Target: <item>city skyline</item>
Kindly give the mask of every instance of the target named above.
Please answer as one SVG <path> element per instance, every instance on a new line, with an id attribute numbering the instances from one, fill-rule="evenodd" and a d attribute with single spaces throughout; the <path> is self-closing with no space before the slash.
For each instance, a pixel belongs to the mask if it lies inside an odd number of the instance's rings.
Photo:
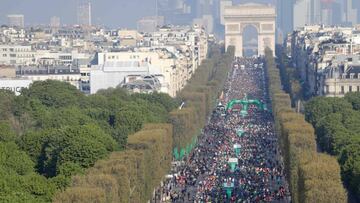
<path id="1" fill-rule="evenodd" d="M 70 25 L 77 23 L 77 9 L 80 4 L 86 2 L 90 2 L 92 5 L 92 24 L 97 25 L 103 25 L 115 28 L 121 27 L 132 28 L 136 28 L 136 22 L 146 16 L 156 16 L 156 11 L 155 0 L 150 1 L 146 0 L 120 1 L 108 0 L 99 1 L 91 0 L 83 1 L 85 0 L 55 0 L 51 1 L 43 0 L 32 1 L 20 0 L 2 0 L 2 5 L 0 8 L 0 25 L 6 24 L 7 22 L 6 16 L 10 14 L 22 14 L 25 18 L 25 26 L 46 25 L 50 24 L 50 20 L 54 15 L 60 18 L 62 24 Z M 269 3 L 274 4 L 276 0 L 233 0 L 234 4 L 254 2 L 259 3 Z M 195 0 L 180 0 L 180 2 L 184 2 L 194 7 L 196 4 Z M 196 12 L 197 8 L 192 8 L 192 12 Z M 213 0 L 215 3 L 221 0 Z"/>
<path id="2" fill-rule="evenodd" d="M 7 22 L 6 16 L 10 14 L 23 14 L 25 18 L 25 25 L 49 25 L 51 17 L 56 16 L 60 17 L 62 25 L 63 24 L 69 25 L 77 23 L 77 9 L 80 3 L 84 2 L 79 0 L 57 0 L 51 1 L 43 0 L 39 0 L 35 2 L 20 0 L 3 0 L 0 10 L 0 24 L 6 24 Z M 92 5 L 92 20 L 94 25 L 104 25 L 110 27 L 124 27 L 135 28 L 136 21 L 145 16 L 155 15 L 155 4 L 149 1 L 139 0 L 135 0 L 127 2 L 120 1 L 106 0 L 100 1 L 90 0 L 85 2 L 90 2 Z M 141 12 L 134 12 L 138 10 Z M 126 20 L 122 20 L 126 18 Z"/>

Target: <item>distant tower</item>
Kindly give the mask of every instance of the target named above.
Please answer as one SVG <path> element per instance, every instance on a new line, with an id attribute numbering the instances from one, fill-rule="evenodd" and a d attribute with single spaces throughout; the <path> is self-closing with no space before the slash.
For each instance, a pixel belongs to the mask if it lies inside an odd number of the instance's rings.
<path id="1" fill-rule="evenodd" d="M 278 38 L 281 39 L 282 40 L 278 42 L 281 43 L 282 43 L 283 37 L 292 32 L 294 27 L 294 0 L 277 0 L 277 30 Z"/>
<path id="2" fill-rule="evenodd" d="M 60 26 L 61 25 L 60 18 L 56 16 L 52 16 L 54 17 L 51 17 L 50 22 L 50 27 L 53 29 L 58 29 Z"/>
<path id="3" fill-rule="evenodd" d="M 224 16 L 225 7 L 228 6 L 232 6 L 232 0 L 220 0 L 220 7 L 219 5 L 220 9 L 220 22 L 223 26 L 225 23 L 224 18 L 223 14 Z"/>
<path id="4" fill-rule="evenodd" d="M 321 0 L 322 6 L 321 19 L 321 23 L 327 25 L 331 25 L 333 24 L 332 19 L 333 21 L 333 4 L 334 0 Z"/>
<path id="5" fill-rule="evenodd" d="M 311 11 L 311 17 L 310 24 L 320 24 L 321 22 L 321 0 L 312 0 L 311 3 L 310 7 Z"/>
<path id="6" fill-rule="evenodd" d="M 352 3 L 354 4 L 353 5 L 357 15 L 357 23 L 360 23 L 360 1 L 356 1 Z"/>
<path id="7" fill-rule="evenodd" d="M 91 3 L 89 2 L 85 3 L 81 3 L 78 7 L 77 12 L 77 20 L 79 25 L 90 26 L 92 25 L 92 22 L 91 17 L 92 19 L 91 12 Z"/>
<path id="8" fill-rule="evenodd" d="M 211 0 L 198 0 L 197 3 L 197 8 L 196 15 L 199 19 L 200 18 L 204 15 L 212 15 L 212 13 L 213 1 Z"/>
<path id="9" fill-rule="evenodd" d="M 294 8 L 294 19 L 293 17 L 294 24 L 294 28 L 297 28 L 302 27 L 305 25 L 317 24 L 321 23 L 321 1 L 319 0 L 297 0 L 299 1 L 295 1 Z"/>
<path id="10" fill-rule="evenodd" d="M 355 6 L 357 6 L 353 3 L 358 1 L 348 0 L 344 0 L 340 3 L 342 3 L 342 10 L 343 14 L 342 18 L 344 23 L 345 21 L 345 24 L 351 24 L 353 25 L 357 23 L 358 13 L 357 9 L 353 7 Z"/>
<path id="11" fill-rule="evenodd" d="M 14 14 L 10 14 L 12 15 L 7 15 L 8 25 L 14 27 L 18 27 L 23 28 L 24 26 L 24 15 Z"/>

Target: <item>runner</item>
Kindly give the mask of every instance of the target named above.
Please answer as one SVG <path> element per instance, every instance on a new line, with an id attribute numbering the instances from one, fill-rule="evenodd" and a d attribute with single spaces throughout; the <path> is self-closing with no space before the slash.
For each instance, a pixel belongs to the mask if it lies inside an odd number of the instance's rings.
<path id="1" fill-rule="evenodd" d="M 186 164 L 179 168 L 178 176 L 169 180 L 163 190 L 163 197 L 169 197 L 170 202 L 195 202 L 199 203 L 216 202 L 290 202 L 288 189 L 284 175 L 283 163 L 278 148 L 277 137 L 274 130 L 272 116 L 270 112 L 259 108 L 251 104 L 248 109 L 248 114 L 244 116 L 240 112 L 229 109 L 226 115 L 215 110 L 199 138 L 198 144 L 188 158 Z M 233 64 L 233 68 L 224 87 L 224 103 L 229 102 L 234 99 L 241 99 L 246 96 L 250 99 L 256 99 L 269 106 L 270 101 L 266 91 L 263 66 L 263 60 L 254 58 L 237 58 Z"/>

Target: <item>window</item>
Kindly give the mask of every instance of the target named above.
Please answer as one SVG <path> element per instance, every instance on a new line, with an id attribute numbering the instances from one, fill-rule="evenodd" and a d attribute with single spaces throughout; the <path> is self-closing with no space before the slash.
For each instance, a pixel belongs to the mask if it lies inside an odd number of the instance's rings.
<path id="1" fill-rule="evenodd" d="M 341 86 L 341 93 L 344 94 L 344 86 Z"/>
<path id="2" fill-rule="evenodd" d="M 329 85 L 326 85 L 325 88 L 325 93 L 329 93 Z"/>
<path id="3" fill-rule="evenodd" d="M 360 86 L 357 86 L 357 92 L 360 92 Z"/>
<path id="4" fill-rule="evenodd" d="M 352 92 L 352 86 L 349 86 L 349 92 Z"/>

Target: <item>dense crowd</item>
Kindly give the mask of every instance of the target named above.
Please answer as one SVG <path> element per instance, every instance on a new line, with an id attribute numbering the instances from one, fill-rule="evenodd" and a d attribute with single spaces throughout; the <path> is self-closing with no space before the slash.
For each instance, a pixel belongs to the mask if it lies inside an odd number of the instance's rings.
<path id="1" fill-rule="evenodd" d="M 182 165 L 178 167 L 175 175 L 170 178 L 162 189 L 163 202 L 196 202 L 200 203 L 215 202 L 290 202 L 290 196 L 288 192 L 281 155 L 278 149 L 277 137 L 274 131 L 272 115 L 269 111 L 264 111 L 252 105 L 249 106 L 248 115 L 244 116 L 237 111 L 241 106 L 229 109 L 225 113 L 223 105 L 219 105 L 211 117 L 198 139 L 198 144 Z M 261 59 L 251 58 L 238 58 L 234 63 L 224 89 L 224 96 L 220 102 L 224 105 L 233 99 L 241 99 L 247 97 L 253 99 L 257 99 L 266 104 L 269 100 L 265 86 L 264 72 Z M 233 167 L 228 161 L 233 161 Z M 234 150 L 235 145 L 238 151 Z"/>

